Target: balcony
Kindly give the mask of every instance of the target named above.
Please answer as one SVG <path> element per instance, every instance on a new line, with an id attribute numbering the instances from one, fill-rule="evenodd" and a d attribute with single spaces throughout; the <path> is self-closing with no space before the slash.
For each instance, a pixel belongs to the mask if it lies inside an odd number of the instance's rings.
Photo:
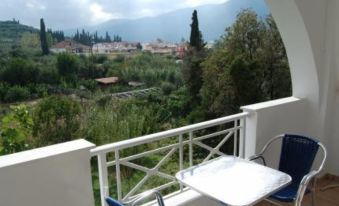
<path id="1" fill-rule="evenodd" d="M 205 205 L 221 205 L 177 183 L 174 176 L 177 171 L 221 155 L 233 155 L 243 157 L 251 155 L 271 137 L 284 132 L 305 133 L 303 125 L 299 123 L 305 116 L 307 102 L 301 99 L 291 97 L 278 100 L 242 107 L 244 112 L 237 114 L 183 127 L 145 136 L 96 147 L 92 144 L 84 140 L 79 140 L 0 157 L 0 185 L 6 185 L 0 187 L 0 199 L 6 206 L 29 205 L 59 205 L 84 205 L 93 206 L 95 201 L 97 205 L 105 206 L 104 197 L 112 196 L 120 200 L 125 200 L 145 190 L 153 188 L 161 191 L 165 196 L 165 202 L 166 206 L 177 205 L 194 206 Z M 335 196 L 327 196 L 327 192 L 321 194 L 325 196 L 318 196 L 319 201 L 327 203 L 323 205 L 336 205 L 331 202 Z M 268 162 L 275 162 L 278 155 L 272 150 L 268 156 Z M 136 182 L 133 176 L 137 173 L 141 174 Z M 99 188 L 99 192 L 93 195 L 93 189 Z M 151 201 L 144 205 L 152 205 L 155 203 Z M 326 180 L 322 180 L 321 185 L 327 184 Z"/>

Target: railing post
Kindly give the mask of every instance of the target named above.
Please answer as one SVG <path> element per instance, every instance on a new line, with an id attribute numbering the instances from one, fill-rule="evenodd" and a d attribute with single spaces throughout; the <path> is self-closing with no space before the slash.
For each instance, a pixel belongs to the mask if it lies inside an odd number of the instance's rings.
<path id="1" fill-rule="evenodd" d="M 244 117 L 240 119 L 240 129 L 239 146 L 239 156 L 242 158 L 246 157 L 245 156 L 245 145 L 246 137 L 245 139 L 246 135 L 245 133 L 246 129 L 246 117 L 245 119 Z"/>
<path id="2" fill-rule="evenodd" d="M 101 206 L 107 206 L 105 199 L 109 194 L 108 176 L 107 173 L 107 164 L 106 153 L 101 153 L 97 155 L 98 161 L 98 168 L 99 176 L 100 188 Z"/>
<path id="3" fill-rule="evenodd" d="M 189 132 L 189 164 L 191 168 L 193 165 L 193 132 L 191 132 L 193 131 Z"/>
<path id="4" fill-rule="evenodd" d="M 116 174 L 117 190 L 118 200 L 121 201 L 122 199 L 122 194 L 121 181 L 120 164 L 120 159 L 119 150 L 115 150 L 115 156 L 116 170 Z"/>
<path id="5" fill-rule="evenodd" d="M 181 133 L 179 136 L 179 170 L 183 170 L 183 136 Z M 180 190 L 183 191 L 183 186 L 180 182 Z"/>
<path id="6" fill-rule="evenodd" d="M 238 127 L 237 129 L 238 125 L 238 120 L 235 120 L 234 123 L 234 132 L 233 136 L 234 134 L 234 140 L 233 138 L 234 144 L 234 148 L 233 155 L 236 156 L 238 155 Z M 240 157 L 240 154 L 239 155 Z"/>

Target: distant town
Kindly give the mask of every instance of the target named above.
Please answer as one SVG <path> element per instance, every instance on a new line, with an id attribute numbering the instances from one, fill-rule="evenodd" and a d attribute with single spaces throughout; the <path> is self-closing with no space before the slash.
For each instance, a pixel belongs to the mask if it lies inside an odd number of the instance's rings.
<path id="1" fill-rule="evenodd" d="M 92 54 L 103 54 L 107 55 L 112 54 L 128 54 L 140 52 L 148 52 L 153 54 L 170 55 L 174 55 L 178 58 L 183 58 L 185 53 L 188 48 L 188 43 L 184 42 L 180 43 L 175 43 L 165 42 L 159 39 L 153 42 L 144 42 L 146 43 L 121 41 L 117 42 L 110 42 L 96 43 L 92 45 L 94 46 L 89 46 L 82 44 L 78 42 L 73 39 L 66 39 L 51 46 L 50 51 L 53 53 L 61 53 L 65 52 L 70 53 L 87 55 Z"/>

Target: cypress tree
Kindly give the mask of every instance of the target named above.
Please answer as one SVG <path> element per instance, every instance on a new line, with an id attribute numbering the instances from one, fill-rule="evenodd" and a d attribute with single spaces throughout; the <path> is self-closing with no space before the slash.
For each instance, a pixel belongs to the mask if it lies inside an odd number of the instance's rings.
<path id="1" fill-rule="evenodd" d="M 46 29 L 45 24 L 43 18 L 41 18 L 40 21 L 40 38 L 42 51 L 43 55 L 45 55 L 49 54 L 49 52 L 47 40 Z"/>
<path id="2" fill-rule="evenodd" d="M 45 25 L 43 18 L 41 18 L 40 21 L 40 37 L 42 52 L 43 55 L 48 55 L 49 53 L 48 45 L 47 40 L 46 30 Z"/>
<path id="3" fill-rule="evenodd" d="M 194 48 L 199 51 L 204 48 L 204 43 L 202 37 L 201 31 L 199 30 L 199 26 L 197 12 L 198 11 L 194 10 L 192 16 L 191 32 L 190 39 L 190 46 L 194 47 Z"/>

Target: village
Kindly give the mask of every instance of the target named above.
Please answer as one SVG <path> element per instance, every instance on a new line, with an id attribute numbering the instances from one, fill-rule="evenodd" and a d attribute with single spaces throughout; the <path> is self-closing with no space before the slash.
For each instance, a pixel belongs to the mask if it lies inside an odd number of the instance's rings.
<path id="1" fill-rule="evenodd" d="M 132 54 L 140 52 L 148 52 L 152 54 L 167 55 L 172 55 L 178 58 L 178 59 L 182 59 L 188 47 L 188 43 L 184 42 L 180 43 L 175 43 L 165 42 L 160 39 L 155 40 L 157 41 L 143 43 L 137 42 L 126 42 L 128 41 L 112 42 L 96 43 L 92 46 L 88 46 L 80 43 L 72 39 L 66 39 L 57 43 L 50 48 L 51 53 L 72 53 L 82 55 L 106 55 L 114 57 L 119 54 L 126 54 L 124 55 Z"/>

